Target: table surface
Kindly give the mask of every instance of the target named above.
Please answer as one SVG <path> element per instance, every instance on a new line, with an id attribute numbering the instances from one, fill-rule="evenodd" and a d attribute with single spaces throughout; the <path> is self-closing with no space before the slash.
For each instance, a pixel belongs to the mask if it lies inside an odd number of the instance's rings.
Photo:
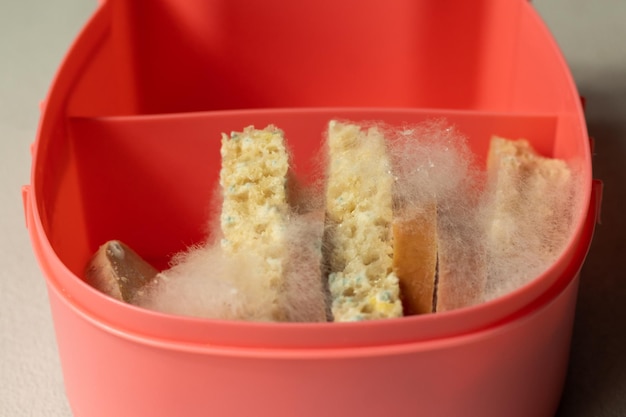
<path id="1" fill-rule="evenodd" d="M 34 141 L 39 115 L 38 103 L 45 95 L 62 57 L 79 30 L 96 6 L 96 0 L 23 0 L 0 2 L 0 257 L 0 415 L 68 417 L 71 413 L 65 397 L 44 281 L 33 255 L 25 226 L 19 187 L 29 182 L 30 160 L 29 145 Z M 587 99 L 587 117 L 589 132 L 596 140 L 594 175 L 605 182 L 602 219 L 582 273 L 571 352 L 570 367 L 558 417 L 605 417 L 626 415 L 626 255 L 623 237 L 626 233 L 625 216 L 619 215 L 625 204 L 626 160 L 626 48 L 623 41 L 626 37 L 626 0 L 535 0 L 534 4 L 553 32 L 569 63 L 580 91 Z"/>

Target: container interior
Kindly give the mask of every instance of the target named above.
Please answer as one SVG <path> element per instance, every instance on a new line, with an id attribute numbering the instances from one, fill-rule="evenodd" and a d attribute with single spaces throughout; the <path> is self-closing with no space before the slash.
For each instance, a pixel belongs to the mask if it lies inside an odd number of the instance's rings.
<path id="1" fill-rule="evenodd" d="M 142 116 L 95 118 L 73 118 L 69 120 L 69 153 L 64 162 L 67 166 L 66 175 L 58 179 L 59 191 L 47 205 L 58 207 L 50 229 L 59 254 L 73 272 L 80 276 L 89 256 L 104 242 L 111 239 L 122 239 L 157 265 L 165 266 L 169 255 L 203 239 L 210 220 L 212 199 L 218 190 L 221 133 L 240 129 L 251 124 L 262 127 L 272 123 L 284 130 L 293 158 L 293 166 L 298 177 L 306 181 L 320 174 L 318 165 L 323 148 L 323 137 L 328 121 L 334 118 L 362 121 L 381 120 L 396 126 L 443 118 L 466 136 L 479 164 L 484 166 L 489 140 L 493 134 L 514 138 L 529 138 L 540 153 L 554 154 L 557 132 L 556 117 L 414 110 L 348 110 L 318 109 L 312 110 L 257 111 L 192 113 L 164 116 Z M 568 157 L 573 149 L 560 147 L 560 157 Z M 69 223 L 77 226 L 68 228 Z"/>
<path id="2" fill-rule="evenodd" d="M 466 135 L 479 163 L 483 163 L 491 135 L 528 139 L 543 154 L 582 164 L 584 186 L 590 188 L 591 169 L 587 138 L 576 91 L 556 45 L 529 3 L 523 0 L 434 1 L 430 0 L 308 1 L 304 2 L 223 0 L 107 0 L 100 6 L 68 54 L 48 98 L 36 148 L 33 185 L 38 212 L 49 243 L 62 263 L 79 278 L 89 257 L 106 239 L 122 239 L 158 267 L 164 267 L 170 255 L 203 238 L 219 171 L 219 134 L 254 124 L 259 128 L 271 123 L 283 128 L 293 153 L 296 170 L 303 177 L 315 171 L 315 158 L 327 122 L 332 118 L 384 121 L 391 124 L 416 123 L 431 118 L 444 118 Z"/>

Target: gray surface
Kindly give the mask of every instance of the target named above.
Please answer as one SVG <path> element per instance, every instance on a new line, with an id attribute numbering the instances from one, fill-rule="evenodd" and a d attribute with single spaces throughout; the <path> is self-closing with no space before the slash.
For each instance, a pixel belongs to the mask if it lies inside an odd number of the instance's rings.
<path id="1" fill-rule="evenodd" d="M 96 5 L 95 0 L 24 0 L 20 1 L 0 0 L 0 202 L 0 353 L 0 416 L 71 416 L 65 398 L 44 283 L 34 259 L 24 224 L 20 192 L 21 185 L 28 183 L 30 166 L 29 145 L 34 139 L 39 115 L 38 103 L 45 95 L 52 77 L 71 41 Z M 559 417 L 605 417 L 626 415 L 626 290 L 624 236 L 626 228 L 620 211 L 624 208 L 626 171 L 626 30 L 622 23 L 626 17 L 626 0 L 536 0 L 534 3 L 553 31 L 569 62 L 580 90 L 588 99 L 588 120 L 590 134 L 596 138 L 595 176 L 606 184 L 602 217 L 603 225 L 598 228 L 591 252 L 583 270 L 572 349 L 571 363 Z"/>

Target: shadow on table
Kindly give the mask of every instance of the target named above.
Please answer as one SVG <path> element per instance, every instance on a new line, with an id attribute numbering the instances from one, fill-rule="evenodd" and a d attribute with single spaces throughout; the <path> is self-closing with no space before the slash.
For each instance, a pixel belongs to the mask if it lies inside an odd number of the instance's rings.
<path id="1" fill-rule="evenodd" d="M 590 137 L 595 137 L 594 177 L 603 181 L 604 188 L 601 218 L 601 224 L 597 226 L 593 244 L 582 271 L 573 336 L 569 372 L 557 417 L 608 416 L 626 416 L 626 214 L 624 210 L 626 206 L 626 88 L 617 92 L 613 90 L 605 94 L 587 95 L 588 105 L 587 119 Z"/>

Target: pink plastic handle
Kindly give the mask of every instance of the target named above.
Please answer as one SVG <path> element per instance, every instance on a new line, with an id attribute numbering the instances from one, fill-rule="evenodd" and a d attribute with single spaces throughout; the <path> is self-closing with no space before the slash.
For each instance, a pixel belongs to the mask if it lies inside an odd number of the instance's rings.
<path id="1" fill-rule="evenodd" d="M 595 220 L 596 224 L 602 224 L 601 217 L 601 211 L 603 192 L 603 182 L 594 178 L 592 186 L 592 193 L 591 197 L 592 199 L 591 204 L 594 205 L 595 203 Z"/>

